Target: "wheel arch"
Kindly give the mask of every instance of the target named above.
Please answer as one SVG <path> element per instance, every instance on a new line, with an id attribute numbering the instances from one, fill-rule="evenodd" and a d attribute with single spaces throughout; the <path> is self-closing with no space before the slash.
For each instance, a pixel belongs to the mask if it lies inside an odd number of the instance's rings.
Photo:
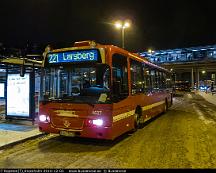
<path id="1" fill-rule="evenodd" d="M 139 116 L 142 116 L 142 107 L 139 105 L 137 105 L 135 111 L 135 113 L 139 114 Z"/>

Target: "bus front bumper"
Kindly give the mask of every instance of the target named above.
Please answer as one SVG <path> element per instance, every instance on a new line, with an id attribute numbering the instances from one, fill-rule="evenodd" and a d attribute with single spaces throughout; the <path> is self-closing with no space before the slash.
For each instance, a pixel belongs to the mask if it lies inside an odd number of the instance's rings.
<path id="1" fill-rule="evenodd" d="M 90 138 L 102 139 L 113 140 L 112 129 L 111 127 L 84 127 L 81 129 L 75 129 L 57 128 L 52 126 L 51 124 L 47 123 L 39 123 L 39 129 L 41 132 L 50 133 L 59 134 L 65 136 L 76 137 L 74 136 Z"/>

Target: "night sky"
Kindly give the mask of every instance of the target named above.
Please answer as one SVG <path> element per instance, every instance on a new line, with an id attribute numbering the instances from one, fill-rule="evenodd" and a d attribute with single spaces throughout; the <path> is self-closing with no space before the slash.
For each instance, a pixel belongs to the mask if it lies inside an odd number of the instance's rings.
<path id="1" fill-rule="evenodd" d="M 111 24 L 118 19 L 130 19 L 133 25 L 125 31 L 125 48 L 133 52 L 146 51 L 149 47 L 155 50 L 164 49 L 209 45 L 216 44 L 216 10 L 214 0 L 210 1 L 206 0 L 174 0 L 170 1 L 164 0 L 126 0 L 122 1 L 118 0 L 114 1 L 102 0 L 0 0 L 0 42 L 7 45 L 20 46 L 29 43 L 33 43 L 41 45 L 45 45 L 49 44 L 57 46 L 65 46 L 72 45 L 75 41 L 88 40 L 94 40 L 100 43 L 121 46 L 121 33 Z"/>

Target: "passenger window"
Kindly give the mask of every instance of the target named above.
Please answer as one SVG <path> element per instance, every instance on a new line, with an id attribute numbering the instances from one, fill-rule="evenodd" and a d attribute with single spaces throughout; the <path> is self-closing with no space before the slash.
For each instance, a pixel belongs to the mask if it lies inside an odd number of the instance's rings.
<path id="1" fill-rule="evenodd" d="M 159 71 L 157 70 L 155 70 L 155 85 L 154 89 L 157 90 L 159 90 Z"/>
<path id="2" fill-rule="evenodd" d="M 150 73 L 150 69 L 148 65 L 144 65 L 143 67 L 144 79 L 144 92 L 148 92 L 152 90 L 151 79 Z"/>
<path id="3" fill-rule="evenodd" d="M 151 86 L 152 90 L 155 90 L 155 70 L 153 69 L 150 70 Z"/>
<path id="4" fill-rule="evenodd" d="M 143 74 L 142 63 L 137 61 L 131 60 L 130 63 L 131 64 L 130 67 L 131 79 L 131 83 L 132 95 L 138 93 L 142 93 L 143 91 L 144 86 L 142 85 L 144 85 Z"/>
<path id="5" fill-rule="evenodd" d="M 164 89 L 165 87 L 165 78 L 164 80 L 163 72 L 160 71 L 159 74 L 159 87 L 160 89 Z"/>
<path id="6" fill-rule="evenodd" d="M 162 84 L 162 88 L 165 89 L 166 87 L 166 73 L 163 72 L 162 75 L 162 81 L 161 79 Z"/>

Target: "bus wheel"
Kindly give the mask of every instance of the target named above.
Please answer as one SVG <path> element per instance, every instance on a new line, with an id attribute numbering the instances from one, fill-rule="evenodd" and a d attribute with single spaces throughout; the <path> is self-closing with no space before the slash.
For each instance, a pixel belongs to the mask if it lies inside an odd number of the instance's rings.
<path id="1" fill-rule="evenodd" d="M 135 113 L 134 118 L 134 131 L 137 131 L 138 128 L 140 128 L 140 123 L 141 125 L 140 121 L 140 117 L 138 113 Z"/>
<path id="2" fill-rule="evenodd" d="M 164 113 L 167 112 L 168 108 L 168 104 L 166 99 L 164 105 Z"/>
<path id="3" fill-rule="evenodd" d="M 170 106 L 173 105 L 173 94 L 171 94 L 171 102 Z"/>

